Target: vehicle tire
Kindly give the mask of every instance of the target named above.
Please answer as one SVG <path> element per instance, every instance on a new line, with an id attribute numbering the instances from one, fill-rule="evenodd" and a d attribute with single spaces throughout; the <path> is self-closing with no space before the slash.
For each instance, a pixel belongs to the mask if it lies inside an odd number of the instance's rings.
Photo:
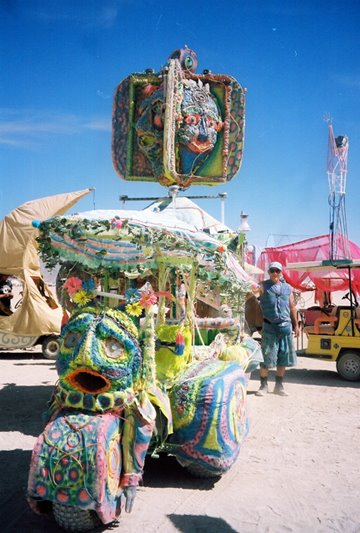
<path id="1" fill-rule="evenodd" d="M 95 511 L 79 509 L 80 508 L 65 505 L 57 503 L 53 503 L 53 511 L 55 519 L 59 526 L 68 531 L 72 531 L 81 532 L 90 531 L 100 526 L 101 522 Z"/>
<path id="2" fill-rule="evenodd" d="M 341 354 L 336 363 L 337 371 L 342 378 L 348 381 L 356 381 L 360 380 L 360 354 L 354 351 L 346 351 Z"/>
<path id="3" fill-rule="evenodd" d="M 191 463 L 193 464 L 190 464 L 185 467 L 188 472 L 193 476 L 199 478 L 207 479 L 214 478 L 220 478 L 222 474 L 217 474 L 196 463 Z"/>
<path id="4" fill-rule="evenodd" d="M 46 336 L 42 344 L 42 352 L 45 358 L 53 360 L 55 360 L 59 352 L 60 348 L 60 346 L 59 337 L 58 337 L 54 335 Z"/>

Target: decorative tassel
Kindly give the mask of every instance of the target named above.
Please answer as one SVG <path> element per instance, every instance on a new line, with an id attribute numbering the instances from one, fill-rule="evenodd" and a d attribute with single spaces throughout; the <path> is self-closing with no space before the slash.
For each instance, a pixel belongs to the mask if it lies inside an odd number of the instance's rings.
<path id="1" fill-rule="evenodd" d="M 153 390 L 156 386 L 156 374 L 155 351 L 155 342 L 154 319 L 154 311 L 152 305 L 145 310 L 145 322 L 143 326 L 143 337 L 142 341 L 143 355 L 143 381 L 142 385 L 145 390 Z"/>
<path id="2" fill-rule="evenodd" d="M 175 352 L 173 352 L 177 355 L 183 355 L 185 346 L 185 342 L 184 337 L 181 331 L 179 331 L 176 336 Z"/>
<path id="3" fill-rule="evenodd" d="M 61 323 L 61 327 L 65 326 L 69 320 L 69 313 L 65 310 L 64 309 Z"/>

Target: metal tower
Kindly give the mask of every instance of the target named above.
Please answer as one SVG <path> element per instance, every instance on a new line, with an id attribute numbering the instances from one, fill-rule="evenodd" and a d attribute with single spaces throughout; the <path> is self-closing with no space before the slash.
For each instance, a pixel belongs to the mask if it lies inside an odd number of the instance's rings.
<path id="1" fill-rule="evenodd" d="M 347 167 L 349 140 L 346 135 L 342 135 L 335 137 L 332 124 L 331 119 L 327 117 L 326 121 L 328 125 L 328 141 L 327 170 L 329 191 L 330 219 L 329 227 L 331 239 L 330 248 L 330 260 L 335 261 L 339 260 L 350 259 L 345 203 L 346 185 Z"/>

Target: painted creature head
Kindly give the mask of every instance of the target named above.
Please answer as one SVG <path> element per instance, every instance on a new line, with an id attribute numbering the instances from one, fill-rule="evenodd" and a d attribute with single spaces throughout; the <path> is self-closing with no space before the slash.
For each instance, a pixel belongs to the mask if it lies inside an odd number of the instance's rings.
<path id="1" fill-rule="evenodd" d="M 162 175 L 163 169 L 163 140 L 164 118 L 164 91 L 162 85 L 161 87 L 149 84 L 143 88 L 143 95 L 144 99 L 139 108 L 139 117 L 135 125 L 139 149 L 144 155 L 150 164 L 152 168 L 154 175 L 158 176 Z"/>
<path id="2" fill-rule="evenodd" d="M 71 407 L 80 407 L 91 410 L 106 410 L 110 408 L 115 408 L 127 402 L 123 391 L 132 391 L 140 376 L 142 364 L 142 352 L 138 342 L 138 330 L 125 313 L 111 309 L 101 310 L 93 308 L 87 308 L 74 314 L 62 330 L 60 352 L 57 359 L 57 369 L 59 376 L 59 384 L 63 395 L 62 402 Z"/>
<path id="3" fill-rule="evenodd" d="M 181 111 L 177 119 L 177 137 L 180 147 L 181 172 L 188 175 L 194 173 L 205 160 L 214 148 L 217 140 L 218 132 L 221 131 L 223 125 L 216 101 L 210 91 L 208 84 L 203 84 L 201 80 L 196 81 L 192 80 L 183 80 L 184 91 L 181 106 Z"/>

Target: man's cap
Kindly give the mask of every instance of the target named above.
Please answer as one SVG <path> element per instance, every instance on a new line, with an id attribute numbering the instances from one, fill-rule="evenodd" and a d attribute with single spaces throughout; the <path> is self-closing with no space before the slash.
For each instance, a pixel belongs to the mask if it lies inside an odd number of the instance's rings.
<path id="1" fill-rule="evenodd" d="M 275 262 L 270 263 L 269 267 L 269 271 L 271 269 L 277 269 L 281 271 L 282 271 L 282 264 L 280 263 L 275 261 Z"/>

